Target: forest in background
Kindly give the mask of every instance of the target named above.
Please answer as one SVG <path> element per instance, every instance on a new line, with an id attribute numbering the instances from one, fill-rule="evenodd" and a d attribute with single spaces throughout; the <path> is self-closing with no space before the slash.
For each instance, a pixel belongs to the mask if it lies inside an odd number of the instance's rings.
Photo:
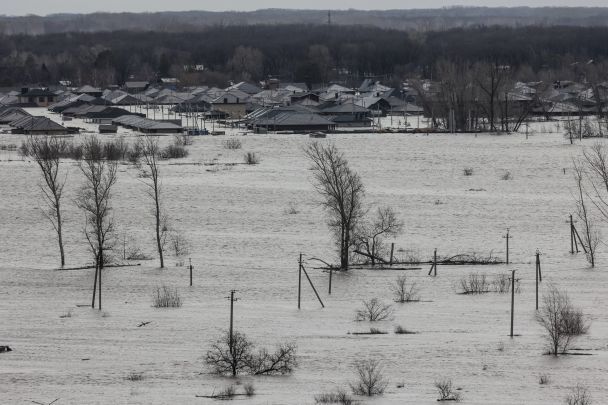
<path id="1" fill-rule="evenodd" d="M 129 80 L 153 80 L 163 77 L 177 77 L 183 85 L 202 84 L 224 86 L 230 81 L 257 81 L 272 76 L 287 82 L 304 82 L 310 85 L 334 82 L 356 85 L 365 77 L 375 77 L 388 84 L 396 84 L 408 77 L 436 80 L 438 63 L 449 61 L 465 67 L 480 62 L 508 65 L 520 81 L 582 79 L 575 66 L 602 63 L 608 55 L 605 40 L 608 36 L 608 27 L 538 26 L 520 27 L 486 26 L 434 31 L 403 31 L 360 26 L 297 25 L 213 26 L 196 32 L 124 31 L 88 33 L 60 33 L 41 36 L 15 35 L 0 37 L 0 86 L 39 85 L 57 84 L 61 80 L 69 80 L 74 85 L 89 84 L 100 86 L 123 83 Z"/>
<path id="2" fill-rule="evenodd" d="M 195 11 L 139 13 L 56 14 L 48 16 L 0 16 L 0 34 L 10 35 L 19 34 L 37 35 L 66 32 L 90 32 L 131 30 L 173 32 L 198 31 L 210 26 L 276 24 L 328 24 L 328 10 L 308 10 L 264 9 L 250 12 L 227 11 L 223 12 Z M 331 25 L 362 25 L 403 30 L 429 31 L 481 25 L 524 26 L 533 25 L 608 26 L 608 8 L 566 7 L 506 7 L 498 8 L 453 6 L 437 9 L 371 10 L 331 10 Z"/>

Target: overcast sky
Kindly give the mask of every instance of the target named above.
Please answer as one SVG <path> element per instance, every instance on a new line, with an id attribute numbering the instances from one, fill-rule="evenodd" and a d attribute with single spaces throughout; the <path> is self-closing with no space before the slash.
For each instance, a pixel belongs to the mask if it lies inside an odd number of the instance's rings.
<path id="1" fill-rule="evenodd" d="M 125 11 L 167 11 L 200 10 L 220 11 L 225 10 L 250 10 L 266 8 L 289 8 L 312 9 L 344 9 L 348 8 L 365 9 L 393 9 L 416 8 L 432 8 L 449 6 L 455 4 L 469 6 L 595 6 L 607 7 L 607 0 L 537 0 L 533 1 L 527 0 L 457 0 L 450 2 L 435 0 L 418 1 L 408 0 L 331 0 L 301 0 L 297 1 L 281 0 L 215 0 L 211 1 L 199 0 L 83 0 L 1 0 L 0 14 L 15 15 L 35 14 L 40 15 L 69 12 L 76 13 L 88 13 L 98 11 L 108 11 L 112 12 Z"/>

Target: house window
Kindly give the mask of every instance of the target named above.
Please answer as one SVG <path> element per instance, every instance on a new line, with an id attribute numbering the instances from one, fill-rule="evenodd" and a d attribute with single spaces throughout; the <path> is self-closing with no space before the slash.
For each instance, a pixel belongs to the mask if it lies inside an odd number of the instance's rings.
<path id="1" fill-rule="evenodd" d="M 227 104 L 228 103 L 228 99 L 226 98 L 224 98 L 223 102 L 224 100 L 224 104 Z"/>
<path id="2" fill-rule="evenodd" d="M 39 97 L 38 100 L 41 104 L 42 103 L 45 101 L 45 98 L 43 97 Z"/>
<path id="3" fill-rule="evenodd" d="M 238 99 L 237 97 L 236 102 L 238 105 L 240 101 L 239 102 L 239 98 Z"/>

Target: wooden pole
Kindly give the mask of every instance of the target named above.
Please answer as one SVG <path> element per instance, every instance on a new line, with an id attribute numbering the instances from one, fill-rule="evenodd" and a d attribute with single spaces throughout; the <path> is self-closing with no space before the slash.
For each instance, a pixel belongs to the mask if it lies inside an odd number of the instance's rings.
<path id="1" fill-rule="evenodd" d="M 573 218 L 571 214 L 570 216 L 570 238 L 571 246 L 570 253 L 573 254 L 574 254 L 574 241 L 573 222 Z"/>
<path id="2" fill-rule="evenodd" d="M 431 266 L 431 267 L 428 274 L 430 276 L 433 272 L 434 270 L 434 275 L 436 278 L 437 274 L 437 250 L 435 247 L 434 252 L 433 260 Z"/>
<path id="3" fill-rule="evenodd" d="M 332 280 L 333 270 L 330 266 L 329 275 L 329 292 L 328 290 L 329 295 L 331 295 L 332 289 Z"/>
<path id="4" fill-rule="evenodd" d="M 390 264 L 388 265 L 392 266 L 393 264 L 394 245 L 394 243 L 391 243 L 390 261 Z"/>
<path id="5" fill-rule="evenodd" d="M 537 266 L 538 270 L 539 282 L 542 282 L 542 275 L 541 266 L 540 255 L 541 255 L 539 251 L 537 251 Z"/>
<path id="6" fill-rule="evenodd" d="M 300 252 L 299 261 L 299 269 L 298 274 L 299 272 L 298 287 L 298 309 L 300 309 L 301 305 L 301 283 L 302 263 L 302 255 Z"/>
<path id="7" fill-rule="evenodd" d="M 98 262 L 96 258 L 95 274 L 92 302 L 91 308 L 95 308 L 95 302 L 97 285 L 98 269 Z"/>
<path id="8" fill-rule="evenodd" d="M 510 332 L 510 336 L 512 339 L 514 335 L 513 331 L 514 327 L 514 305 L 515 275 L 515 271 L 517 270 L 512 270 L 512 274 L 511 281 L 512 285 L 511 286 L 511 323 Z"/>
<path id="9" fill-rule="evenodd" d="M 312 288 L 322 307 L 324 308 L 324 305 L 319 295 L 306 270 L 304 266 L 302 264 L 301 268 L 309 282 Z"/>
<path id="10" fill-rule="evenodd" d="M 189 258 L 189 262 L 190 278 L 190 285 L 192 288 L 193 284 L 193 269 L 192 262 L 191 258 Z"/>
<path id="11" fill-rule="evenodd" d="M 540 273 L 539 264 L 539 253 L 537 249 L 536 256 L 536 278 L 535 291 L 536 295 L 535 296 L 536 299 L 535 304 L 536 302 L 535 308 L 538 312 L 539 304 L 539 271 Z"/>
<path id="12" fill-rule="evenodd" d="M 507 228 L 506 245 L 506 263 L 509 264 L 509 231 Z"/>

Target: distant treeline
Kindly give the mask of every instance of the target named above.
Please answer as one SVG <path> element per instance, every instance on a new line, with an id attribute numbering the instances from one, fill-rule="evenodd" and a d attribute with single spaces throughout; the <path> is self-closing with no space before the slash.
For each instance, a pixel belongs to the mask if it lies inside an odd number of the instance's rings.
<path id="1" fill-rule="evenodd" d="M 194 31 L 217 25 L 302 24 L 326 24 L 330 22 L 327 10 L 303 10 L 266 9 L 248 12 L 237 12 L 233 11 L 219 12 L 197 11 L 177 12 L 138 13 L 57 14 L 45 17 L 35 16 L 12 17 L 0 16 L 0 34 L 23 34 L 36 35 L 66 32 L 92 32 L 129 30 L 175 32 Z M 515 26 L 538 25 L 608 26 L 608 8 L 556 7 L 532 8 L 528 7 L 502 8 L 472 7 L 448 7 L 440 9 L 397 10 L 331 10 L 331 25 L 362 25 L 403 30 L 427 31 L 479 25 L 492 25 Z"/>
<path id="2" fill-rule="evenodd" d="M 151 79 L 170 76 L 179 78 L 183 84 L 224 84 L 229 80 L 260 80 L 269 76 L 279 77 L 284 81 L 323 83 L 333 80 L 355 83 L 365 76 L 376 76 L 383 81 L 400 80 L 409 75 L 433 79 L 439 61 L 451 61 L 462 63 L 488 62 L 510 66 L 524 75 L 523 79 L 531 80 L 547 72 L 556 72 L 555 77 L 568 79 L 577 63 L 584 64 L 591 60 L 602 61 L 608 56 L 608 27 L 539 26 L 519 27 L 473 27 L 421 33 L 359 26 L 270 25 L 242 26 L 217 26 L 194 32 L 148 32 L 128 31 L 89 33 L 65 33 L 40 36 L 18 35 L 0 37 L 0 87 L 34 83 L 53 84 L 61 80 L 70 80 L 75 85 L 86 83 L 97 85 L 120 84 L 130 79 Z"/>

